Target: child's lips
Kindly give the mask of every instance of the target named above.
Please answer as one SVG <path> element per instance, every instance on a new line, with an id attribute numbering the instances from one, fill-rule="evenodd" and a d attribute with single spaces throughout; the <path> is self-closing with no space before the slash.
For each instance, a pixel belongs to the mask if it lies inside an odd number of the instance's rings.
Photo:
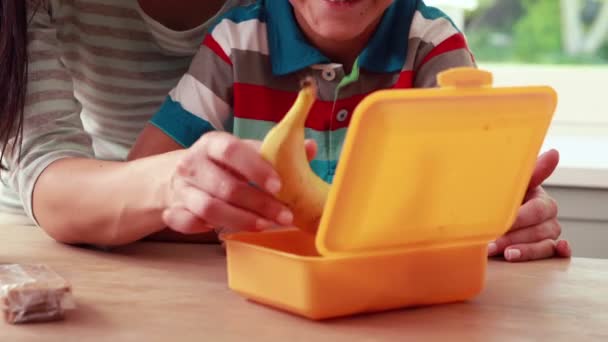
<path id="1" fill-rule="evenodd" d="M 362 0 L 323 0 L 328 3 L 333 7 L 351 7 L 357 3 L 361 1 Z"/>

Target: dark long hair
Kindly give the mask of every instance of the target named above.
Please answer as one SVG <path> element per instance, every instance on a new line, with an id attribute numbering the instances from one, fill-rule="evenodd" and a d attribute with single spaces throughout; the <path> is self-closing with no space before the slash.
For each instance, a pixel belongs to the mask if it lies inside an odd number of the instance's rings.
<path id="1" fill-rule="evenodd" d="M 7 153 L 20 153 L 21 142 L 23 129 L 23 117 L 27 85 L 28 58 L 27 53 L 27 8 L 29 0 L 0 0 L 0 7 L 0 159 Z M 8 143 L 14 137 L 14 143 Z"/>

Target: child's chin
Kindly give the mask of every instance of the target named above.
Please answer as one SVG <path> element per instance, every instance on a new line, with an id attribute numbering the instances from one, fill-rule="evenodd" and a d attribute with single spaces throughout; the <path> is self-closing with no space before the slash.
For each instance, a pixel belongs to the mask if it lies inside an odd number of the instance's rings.
<path id="1" fill-rule="evenodd" d="M 341 28 L 336 29 L 325 29 L 320 32 L 318 32 L 320 36 L 327 40 L 338 42 L 347 42 L 351 41 L 357 37 L 353 30 L 349 30 Z"/>

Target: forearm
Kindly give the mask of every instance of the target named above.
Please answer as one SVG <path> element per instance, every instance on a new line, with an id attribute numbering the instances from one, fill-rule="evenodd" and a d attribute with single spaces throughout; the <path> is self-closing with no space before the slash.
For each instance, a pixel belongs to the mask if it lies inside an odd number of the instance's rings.
<path id="1" fill-rule="evenodd" d="M 165 206 L 165 188 L 178 157 L 183 151 L 172 152 L 128 162 L 113 162 L 90 159 L 69 158 L 58 160 L 45 169 L 38 179 L 34 188 L 33 201 L 33 212 L 39 224 L 50 236 L 59 241 L 67 243 L 82 243 L 108 246 L 125 244 L 136 241 L 165 228 L 161 218 L 162 211 Z"/>

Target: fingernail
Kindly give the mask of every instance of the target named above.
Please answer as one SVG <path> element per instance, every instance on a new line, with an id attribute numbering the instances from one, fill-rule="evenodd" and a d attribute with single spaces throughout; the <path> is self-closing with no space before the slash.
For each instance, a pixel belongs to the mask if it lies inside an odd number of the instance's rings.
<path id="1" fill-rule="evenodd" d="M 272 178 L 268 180 L 265 185 L 267 191 L 273 194 L 278 193 L 281 187 L 281 183 L 278 179 L 274 178 Z"/>
<path id="2" fill-rule="evenodd" d="M 488 255 L 491 256 L 495 255 L 497 251 L 498 247 L 497 247 L 496 243 L 493 242 L 488 244 Z"/>
<path id="3" fill-rule="evenodd" d="M 272 227 L 272 223 L 266 220 L 260 219 L 259 218 L 256 222 L 256 228 L 259 230 L 266 230 Z"/>
<path id="4" fill-rule="evenodd" d="M 516 260 L 520 258 L 521 256 L 521 251 L 517 249 L 510 249 L 506 251 L 505 252 L 505 258 L 509 261 Z"/>
<path id="5" fill-rule="evenodd" d="M 285 209 L 281 211 L 277 217 L 277 222 L 282 225 L 289 225 L 292 223 L 293 219 L 293 215 L 290 210 Z"/>

